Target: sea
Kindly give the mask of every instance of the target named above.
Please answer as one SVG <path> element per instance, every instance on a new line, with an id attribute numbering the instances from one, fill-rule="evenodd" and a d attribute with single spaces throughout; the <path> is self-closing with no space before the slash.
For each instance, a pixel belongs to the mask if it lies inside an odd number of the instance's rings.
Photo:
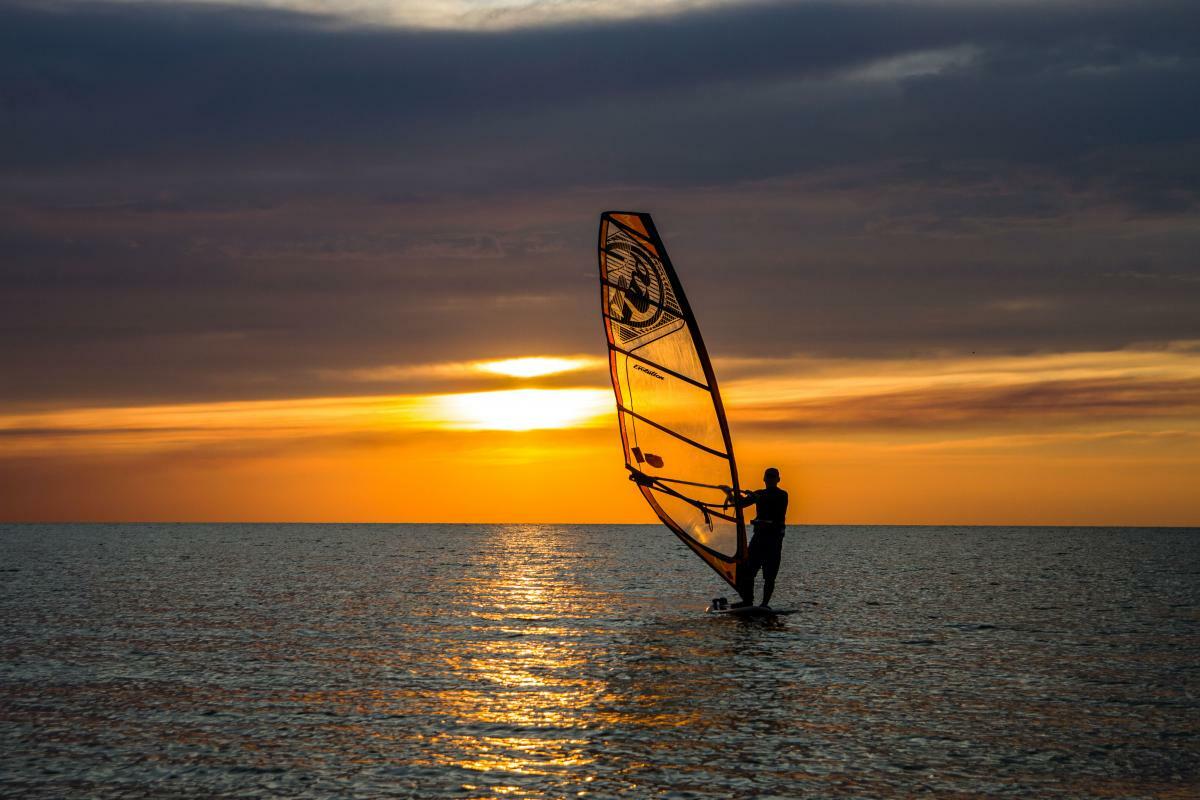
<path id="1" fill-rule="evenodd" d="M 733 593 L 661 526 L 553 525 L 59 524 L 0 526 L 0 796 L 26 798 L 823 798 L 1200 798 L 1200 529 L 790 526 L 773 607 L 795 612 L 751 620 L 705 614 L 710 599 Z"/>

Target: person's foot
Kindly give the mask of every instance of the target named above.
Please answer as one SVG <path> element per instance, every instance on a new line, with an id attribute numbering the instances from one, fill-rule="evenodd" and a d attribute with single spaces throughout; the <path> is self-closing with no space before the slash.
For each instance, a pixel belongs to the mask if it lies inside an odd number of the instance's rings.
<path id="1" fill-rule="evenodd" d="M 732 609 L 737 609 L 751 607 L 754 603 L 751 601 L 740 601 L 731 604 L 730 607 Z"/>

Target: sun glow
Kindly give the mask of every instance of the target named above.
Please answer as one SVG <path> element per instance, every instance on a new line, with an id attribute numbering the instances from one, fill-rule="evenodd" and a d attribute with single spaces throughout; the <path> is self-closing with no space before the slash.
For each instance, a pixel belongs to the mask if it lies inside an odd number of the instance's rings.
<path id="1" fill-rule="evenodd" d="M 451 426 L 468 429 L 517 431 L 543 429 L 577 427 L 597 423 L 612 413 L 614 400 L 611 392 L 597 389 L 522 389 L 518 390 L 483 392 L 443 395 L 438 398 L 439 410 Z"/>
<path id="2" fill-rule="evenodd" d="M 460 392 L 370 394 L 128 406 L 0 407 L 0 518 L 34 520 L 62 519 L 443 521 L 448 507 L 461 522 L 654 522 L 653 514 L 625 478 L 616 429 L 614 398 L 603 374 L 569 373 L 573 386 L 461 392 L 482 382 L 448 382 Z M 755 476 L 766 465 L 778 465 L 793 496 L 797 522 L 1195 525 L 1200 516 L 1195 489 L 1200 457 L 1200 345 L 1189 341 L 1164 350 L 931 359 L 879 362 L 796 359 L 745 361 L 719 365 L 742 471 Z M 484 376 L 464 359 L 451 377 Z M 443 473 L 457 476 L 449 483 L 429 479 Z M 460 484 L 473 486 L 465 501 Z"/>
<path id="3" fill-rule="evenodd" d="M 604 362 L 596 357 L 576 356 L 574 357 L 523 357 L 500 360 L 477 362 L 474 366 L 476 370 L 488 373 L 523 378 L 528 378 L 575 371 L 601 366 Z"/>

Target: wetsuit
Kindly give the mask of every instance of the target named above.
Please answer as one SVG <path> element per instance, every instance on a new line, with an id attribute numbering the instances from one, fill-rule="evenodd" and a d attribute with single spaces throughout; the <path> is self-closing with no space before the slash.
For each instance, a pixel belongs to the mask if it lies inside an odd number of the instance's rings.
<path id="1" fill-rule="evenodd" d="M 769 487 L 751 492 L 735 501 L 739 507 L 756 504 L 756 516 L 752 522 L 754 534 L 749 544 L 747 561 L 739 571 L 738 591 L 744 602 L 753 603 L 754 581 L 758 571 L 762 569 L 764 581 L 762 605 L 767 605 L 773 593 L 775 580 L 780 564 L 788 499 L 787 492 L 777 487 Z"/>

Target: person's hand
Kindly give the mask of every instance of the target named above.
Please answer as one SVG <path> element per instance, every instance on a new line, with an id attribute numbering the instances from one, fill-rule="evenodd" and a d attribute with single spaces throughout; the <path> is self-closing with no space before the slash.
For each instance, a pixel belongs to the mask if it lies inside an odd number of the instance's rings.
<path id="1" fill-rule="evenodd" d="M 629 479 L 641 486 L 649 487 L 653 485 L 655 481 L 653 477 L 639 471 L 632 471 Z"/>

